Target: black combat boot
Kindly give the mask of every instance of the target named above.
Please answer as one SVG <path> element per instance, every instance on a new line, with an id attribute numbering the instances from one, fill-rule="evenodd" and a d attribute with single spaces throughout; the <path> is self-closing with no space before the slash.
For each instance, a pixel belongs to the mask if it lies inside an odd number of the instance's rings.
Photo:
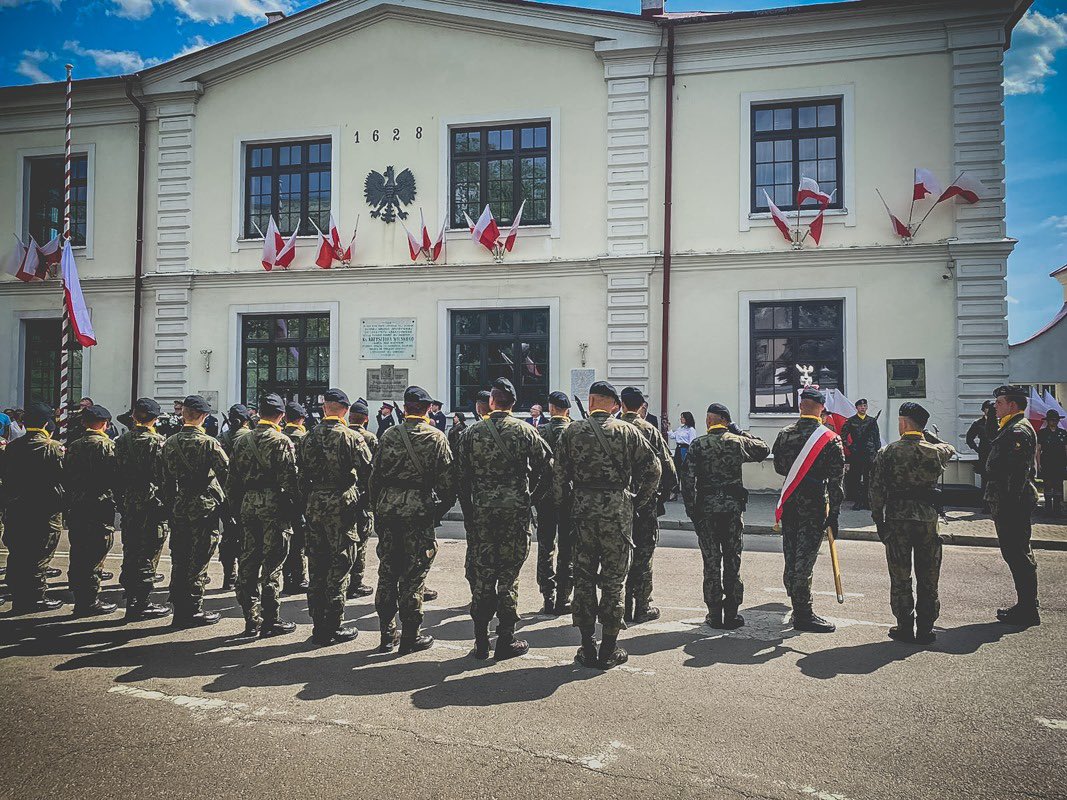
<path id="1" fill-rule="evenodd" d="M 101 581 L 108 581 L 114 579 L 115 576 L 113 572 L 101 569 L 102 570 L 98 570 L 98 575 Z"/>
<path id="2" fill-rule="evenodd" d="M 543 592 L 544 604 L 541 613 L 551 615 L 555 615 L 555 594 L 551 591 Z"/>
<path id="3" fill-rule="evenodd" d="M 218 612 L 201 610 L 194 613 L 186 613 L 178 614 L 176 613 L 172 621 L 172 626 L 176 628 L 187 628 L 209 626 L 220 622 L 221 616 Z"/>
<path id="4" fill-rule="evenodd" d="M 733 630 L 742 627 L 745 623 L 744 619 L 738 612 L 738 606 L 726 605 L 723 609 L 723 629 Z"/>
<path id="5" fill-rule="evenodd" d="M 83 606 L 75 605 L 73 611 L 74 617 L 85 617 L 109 615 L 117 610 L 117 604 L 103 601 L 97 599 L 93 603 Z"/>
<path id="6" fill-rule="evenodd" d="M 582 643 L 576 654 L 575 659 L 580 665 L 591 668 L 598 666 L 598 656 L 597 643 L 594 637 L 595 629 L 593 626 L 580 628 Z"/>
<path id="7" fill-rule="evenodd" d="M 921 644 L 926 645 L 931 644 L 936 640 L 936 636 L 933 631 L 933 622 L 929 623 L 919 620 L 916 625 L 915 642 Z"/>
<path id="8" fill-rule="evenodd" d="M 370 586 L 363 584 L 361 580 L 359 583 L 353 582 L 349 587 L 346 594 L 348 599 L 354 599 L 369 596 L 374 593 L 374 589 Z"/>
<path id="9" fill-rule="evenodd" d="M 406 655 L 415 652 L 423 651 L 431 648 L 434 642 L 434 638 L 430 635 L 421 633 L 417 627 L 410 635 L 407 630 L 403 631 L 399 643 L 398 655 Z"/>
<path id="10" fill-rule="evenodd" d="M 514 629 L 511 627 L 498 627 L 497 632 L 497 641 L 494 654 L 494 658 L 498 661 L 504 660 L 524 655 L 529 651 L 529 644 L 524 640 L 518 640 L 514 638 Z"/>
<path id="11" fill-rule="evenodd" d="M 439 595 L 438 594 L 437 590 L 428 587 L 424 587 L 423 592 L 423 602 L 429 602 L 437 599 Z"/>
<path id="12" fill-rule="evenodd" d="M 612 634 L 605 633 L 599 649 L 598 665 L 603 669 L 609 669 L 622 664 L 628 660 L 628 654 L 623 648 L 617 647 L 617 641 L 618 633 Z"/>
<path id="13" fill-rule="evenodd" d="M 384 653 L 390 653 L 395 650 L 399 642 L 399 633 L 395 625 L 391 622 L 387 624 L 380 624 L 381 641 L 377 652 Z"/>
<path id="14" fill-rule="evenodd" d="M 261 626 L 259 622 L 254 620 L 246 620 L 246 624 L 243 632 L 233 637 L 233 640 L 242 642 L 255 640 L 259 637 L 261 630 Z"/>
<path id="15" fill-rule="evenodd" d="M 711 606 L 705 619 L 706 624 L 713 629 L 723 629 L 724 625 L 723 608 L 720 606 Z"/>
<path id="16" fill-rule="evenodd" d="M 911 616 L 904 618 L 898 618 L 897 624 L 889 629 L 888 634 L 889 638 L 893 639 L 900 642 L 911 643 L 916 641 L 914 629 L 914 620 Z"/>
<path id="17" fill-rule="evenodd" d="M 62 600 L 51 598 L 43 598 L 38 600 L 22 601 L 13 600 L 12 605 L 12 613 L 17 614 L 26 614 L 44 612 L 55 610 L 64 605 Z"/>
<path id="18" fill-rule="evenodd" d="M 166 579 L 163 573 L 154 573 L 152 577 L 152 583 L 157 584 L 162 582 Z"/>
<path id="19" fill-rule="evenodd" d="M 169 607 L 150 603 L 147 597 L 130 598 L 127 602 L 124 620 L 130 622 L 140 621 L 146 619 L 153 619 L 165 617 L 170 615 L 171 611 Z"/>
<path id="20" fill-rule="evenodd" d="M 625 601 L 624 622 L 631 623 L 634 621 L 634 599 L 632 593 L 627 592 L 625 596 Z"/>
<path id="21" fill-rule="evenodd" d="M 260 636 L 264 638 L 292 633 L 296 630 L 296 624 L 291 621 L 283 620 L 279 618 L 268 622 L 265 620 L 260 631 Z"/>
<path id="22" fill-rule="evenodd" d="M 1007 609 L 998 609 L 997 614 L 998 620 L 1003 623 L 1025 627 L 1035 626 L 1040 624 L 1040 615 L 1038 606 L 1035 604 L 1032 605 L 1019 603 Z"/>
<path id="23" fill-rule="evenodd" d="M 835 625 L 820 617 L 814 614 L 811 605 L 801 606 L 794 604 L 793 619 L 793 624 L 794 630 L 806 632 L 823 633 L 833 633 L 836 629 Z"/>
<path id="24" fill-rule="evenodd" d="M 638 605 L 633 616 L 633 622 L 636 624 L 653 621 L 660 618 L 660 608 L 644 605 Z"/>
<path id="25" fill-rule="evenodd" d="M 488 628 L 489 624 L 488 621 L 475 621 L 474 625 L 475 629 L 475 647 L 473 653 L 474 657 L 479 660 L 485 660 L 489 658 L 490 654 L 490 640 Z"/>
<path id="26" fill-rule="evenodd" d="M 571 614 L 573 610 L 570 598 L 570 593 L 560 590 L 557 594 L 554 606 L 554 615 L 561 616 Z"/>
<path id="27" fill-rule="evenodd" d="M 45 574 L 46 578 L 54 578 L 59 577 L 62 573 L 62 569 L 50 567 L 45 570 Z"/>

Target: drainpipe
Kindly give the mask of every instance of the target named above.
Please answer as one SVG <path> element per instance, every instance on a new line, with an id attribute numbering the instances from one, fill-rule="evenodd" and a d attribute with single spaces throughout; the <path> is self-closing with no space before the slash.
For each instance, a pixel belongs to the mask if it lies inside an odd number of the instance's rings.
<path id="1" fill-rule="evenodd" d="M 139 79 L 139 75 L 135 74 L 125 78 L 125 93 L 128 100 L 137 108 L 138 118 L 138 171 L 136 200 L 137 204 L 136 219 L 135 280 L 133 314 L 131 389 L 131 409 L 139 394 L 139 371 L 143 276 L 144 205 L 146 158 L 146 132 L 147 108 L 133 93 L 134 82 Z"/>
<path id="2" fill-rule="evenodd" d="M 665 431 L 669 430 L 670 422 L 668 401 L 669 371 L 670 298 L 671 284 L 671 247 L 673 160 L 673 122 L 675 73 L 674 68 L 675 40 L 675 29 L 670 19 L 665 19 L 663 23 L 666 29 L 667 39 L 666 60 L 665 141 L 663 241 L 662 248 L 663 270 L 662 307 L 660 399 L 661 417 L 661 428 Z"/>

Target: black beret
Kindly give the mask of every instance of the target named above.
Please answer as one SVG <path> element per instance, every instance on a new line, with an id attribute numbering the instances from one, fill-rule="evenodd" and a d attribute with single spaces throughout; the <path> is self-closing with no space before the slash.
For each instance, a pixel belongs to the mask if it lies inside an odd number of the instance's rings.
<path id="1" fill-rule="evenodd" d="M 826 399 L 825 395 L 820 389 L 808 387 L 802 390 L 799 397 L 802 399 L 812 400 L 821 404 L 825 405 Z"/>
<path id="2" fill-rule="evenodd" d="M 855 403 L 855 405 L 863 404 L 864 405 L 869 405 L 868 400 L 865 398 L 859 398 Z"/>
<path id="3" fill-rule="evenodd" d="M 351 404 L 347 395 L 344 391 L 336 388 L 329 388 L 323 395 L 323 401 L 337 403 L 347 406 L 350 406 Z"/>
<path id="4" fill-rule="evenodd" d="M 432 399 L 428 392 L 421 387 L 412 385 L 405 389 L 404 396 L 404 402 L 421 403 L 430 403 Z"/>
<path id="5" fill-rule="evenodd" d="M 492 389 L 508 394 L 513 401 L 516 397 L 516 391 L 512 382 L 505 377 L 499 377 L 492 383 Z"/>
<path id="6" fill-rule="evenodd" d="M 1046 414 L 1046 418 L 1053 417 L 1058 420 L 1062 418 L 1060 412 L 1056 409 L 1049 409 Z"/>
<path id="7" fill-rule="evenodd" d="M 707 409 L 707 413 L 711 414 L 715 414 L 729 421 L 732 421 L 732 417 L 728 408 L 724 405 L 720 403 L 711 403 Z"/>
<path id="8" fill-rule="evenodd" d="M 138 398 L 133 405 L 133 411 L 147 415 L 154 418 L 160 416 L 162 412 L 160 405 L 153 398 Z"/>
<path id="9" fill-rule="evenodd" d="M 491 394 L 488 390 L 482 390 L 477 393 L 476 398 L 476 402 L 486 404 L 489 402 Z"/>
<path id="10" fill-rule="evenodd" d="M 82 413 L 85 419 L 91 421 L 109 421 L 113 418 L 111 414 L 105 407 L 95 404 L 83 409 Z"/>
<path id="11" fill-rule="evenodd" d="M 629 406 L 634 404 L 639 405 L 644 402 L 644 395 L 638 387 L 628 386 L 623 389 L 620 395 L 622 402 Z"/>
<path id="12" fill-rule="evenodd" d="M 258 410 L 261 415 L 273 415 L 285 413 L 285 404 L 282 398 L 274 392 L 261 398 L 259 402 Z"/>
<path id="13" fill-rule="evenodd" d="M 565 409 L 569 409 L 571 405 L 569 398 L 563 391 L 554 391 L 548 395 L 548 402 L 557 408 Z"/>
<path id="14" fill-rule="evenodd" d="M 230 407 L 228 416 L 231 418 L 238 418 L 247 421 L 251 421 L 251 412 L 249 408 L 242 404 L 236 404 Z"/>
<path id="15" fill-rule="evenodd" d="M 367 401 L 362 398 L 358 398 L 352 405 L 350 408 L 350 413 L 360 414 L 365 416 L 369 416 L 369 407 Z"/>
<path id="16" fill-rule="evenodd" d="M 1026 400 L 1030 393 L 1020 386 L 1012 385 L 1002 385 L 994 390 L 993 397 L 1007 396 L 1009 399 L 1017 397 Z"/>
<path id="17" fill-rule="evenodd" d="M 29 427 L 42 427 L 48 422 L 53 421 L 55 412 L 52 407 L 40 401 L 34 401 L 24 410 L 24 418 L 25 424 Z"/>
<path id="18" fill-rule="evenodd" d="M 620 397 L 616 389 L 611 383 L 604 381 L 596 381 L 589 387 L 589 394 L 598 396 L 611 398 L 617 403 L 621 402 Z"/>
<path id="19" fill-rule="evenodd" d="M 898 416 L 910 419 L 921 427 L 925 427 L 930 417 L 930 413 L 921 405 L 917 403 L 908 401 L 901 404 L 898 410 Z"/>
<path id="20" fill-rule="evenodd" d="M 285 404 L 285 413 L 287 421 L 295 421 L 299 419 L 307 417 L 307 411 L 303 405 L 296 401 L 290 401 Z"/>
<path id="21" fill-rule="evenodd" d="M 182 402 L 182 407 L 199 414 L 211 413 L 211 406 L 205 398 L 199 395 L 189 395 Z M 231 408 L 231 413 L 234 411 Z M 240 408 L 244 408 L 242 405 Z"/>

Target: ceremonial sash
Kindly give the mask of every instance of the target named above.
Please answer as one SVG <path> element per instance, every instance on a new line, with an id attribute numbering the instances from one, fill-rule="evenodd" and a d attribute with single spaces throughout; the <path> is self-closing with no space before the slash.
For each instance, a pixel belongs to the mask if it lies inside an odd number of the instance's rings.
<path id="1" fill-rule="evenodd" d="M 836 432 L 823 425 L 818 425 L 807 440 L 792 465 L 785 479 L 775 511 L 776 522 L 780 522 L 784 504 L 790 497 L 796 488 L 806 476 L 814 462 L 827 444 L 836 437 Z"/>

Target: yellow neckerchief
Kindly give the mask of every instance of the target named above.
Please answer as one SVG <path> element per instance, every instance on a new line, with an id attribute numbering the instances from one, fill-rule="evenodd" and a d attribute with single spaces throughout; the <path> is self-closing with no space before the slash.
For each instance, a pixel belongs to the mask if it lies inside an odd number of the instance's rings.
<path id="1" fill-rule="evenodd" d="M 141 428 L 147 430 L 151 432 L 155 432 L 155 426 L 156 424 L 154 420 L 153 422 L 147 424 L 143 423 L 135 423 L 135 428 Z"/>
<path id="2" fill-rule="evenodd" d="M 922 437 L 924 432 L 920 431 L 906 431 L 902 434 L 902 438 L 906 436 L 911 436 Z"/>
<path id="3" fill-rule="evenodd" d="M 86 429 L 86 434 L 92 434 L 101 435 L 107 437 L 106 430 Z"/>
<path id="4" fill-rule="evenodd" d="M 405 415 L 404 421 L 408 421 L 408 420 L 430 424 L 430 420 L 428 416 L 422 415 L 423 416 L 415 415 Z"/>
<path id="5" fill-rule="evenodd" d="M 1002 429 L 1014 419 L 1023 415 L 1023 412 L 1018 412 L 1015 414 L 1007 415 L 998 421 L 998 428 Z"/>
<path id="6" fill-rule="evenodd" d="M 273 428 L 280 433 L 282 429 L 280 424 L 266 420 L 262 419 L 257 422 L 257 425 L 262 426 L 268 426 Z"/>
<path id="7" fill-rule="evenodd" d="M 25 429 L 27 433 L 41 433 L 45 439 L 51 439 L 52 437 L 51 433 L 47 429 L 43 428 L 30 427 L 26 427 Z"/>
<path id="8" fill-rule="evenodd" d="M 799 419 L 811 419 L 816 421 L 821 424 L 822 420 L 820 416 L 811 415 L 807 415 L 801 414 Z"/>
<path id="9" fill-rule="evenodd" d="M 713 430 L 722 429 L 726 429 L 728 425 L 722 424 L 715 424 L 707 428 L 707 433 L 711 433 Z"/>
<path id="10" fill-rule="evenodd" d="M 861 414 L 857 413 L 857 417 L 862 421 L 863 421 L 867 418 L 867 414 Z"/>
<path id="11" fill-rule="evenodd" d="M 306 432 L 305 425 L 293 422 L 288 422 L 285 427 L 289 428 L 293 428 L 301 431 Z"/>
<path id="12" fill-rule="evenodd" d="M 203 427 L 199 425 L 184 423 L 182 429 L 183 430 L 189 430 L 204 434 L 206 433 Z"/>
<path id="13" fill-rule="evenodd" d="M 553 419 L 558 419 L 569 420 L 570 418 L 569 416 L 565 415 L 554 415 L 550 418 Z"/>
<path id="14" fill-rule="evenodd" d="M 324 422 L 331 421 L 337 422 L 348 428 L 348 422 L 344 418 L 336 416 L 325 416 L 322 420 L 323 424 Z"/>

